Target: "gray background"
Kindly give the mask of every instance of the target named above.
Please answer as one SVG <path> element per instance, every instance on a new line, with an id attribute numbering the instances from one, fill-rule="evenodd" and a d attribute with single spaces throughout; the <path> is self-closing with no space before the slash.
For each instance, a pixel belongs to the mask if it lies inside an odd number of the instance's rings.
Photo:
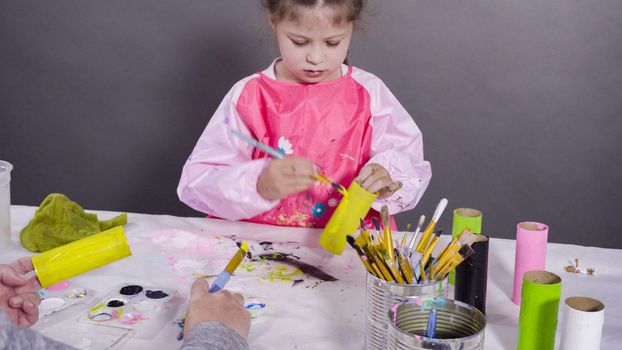
<path id="1" fill-rule="evenodd" d="M 484 231 L 494 237 L 514 238 L 517 221 L 537 220 L 551 225 L 548 241 L 622 248 L 622 240 L 614 238 L 621 232 L 622 135 L 622 3 L 618 0 L 497 0 L 448 1 L 371 1 L 350 50 L 350 62 L 380 76 L 414 117 L 424 135 L 426 157 L 433 165 L 433 179 L 417 209 L 397 216 L 400 227 L 424 214 L 430 217 L 440 197 L 449 198 L 449 208 L 470 207 L 484 210 Z M 66 1 L 4 1 L 0 5 L 0 158 L 13 162 L 12 203 L 37 206 L 49 192 L 62 192 L 88 209 L 180 215 L 200 215 L 179 202 L 175 193 L 181 167 L 218 103 L 236 81 L 267 66 L 277 53 L 258 1 Z M 438 227 L 450 231 L 451 214 L 445 213 Z"/>

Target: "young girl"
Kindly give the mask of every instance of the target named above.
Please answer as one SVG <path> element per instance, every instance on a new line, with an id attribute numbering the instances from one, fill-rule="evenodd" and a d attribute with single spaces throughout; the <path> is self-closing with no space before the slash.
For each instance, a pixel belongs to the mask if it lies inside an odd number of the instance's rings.
<path id="1" fill-rule="evenodd" d="M 194 209 L 221 218 L 287 226 L 324 227 L 342 197 L 338 190 L 314 181 L 314 173 L 320 173 L 347 187 L 355 179 L 365 189 L 379 194 L 369 215 L 376 215 L 381 206 L 386 204 L 391 214 L 414 208 L 430 181 L 431 173 L 430 164 L 423 160 L 422 134 L 410 116 L 379 78 L 361 69 L 344 64 L 355 23 L 362 10 L 364 0 L 269 0 L 264 3 L 281 55 L 266 69 L 241 80 L 233 86 L 209 122 L 183 169 L 178 190 L 180 199 Z M 276 149 L 286 157 L 275 160 L 262 151 L 237 138 L 230 130 L 236 130 Z"/>

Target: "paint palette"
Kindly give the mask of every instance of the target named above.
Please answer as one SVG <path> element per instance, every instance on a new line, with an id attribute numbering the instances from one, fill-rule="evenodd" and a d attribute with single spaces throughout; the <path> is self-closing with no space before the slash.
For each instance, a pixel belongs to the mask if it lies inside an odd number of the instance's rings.
<path id="1" fill-rule="evenodd" d="M 42 318 L 50 315 L 94 297 L 96 293 L 95 291 L 81 286 L 73 285 L 68 281 L 64 281 L 40 290 L 38 292 L 41 299 L 41 302 L 39 306 L 39 316 Z"/>
<path id="2" fill-rule="evenodd" d="M 154 323 L 154 319 L 160 319 L 162 315 L 172 310 L 171 300 L 175 295 L 177 291 L 165 288 L 126 283 L 116 287 L 98 302 L 84 315 L 79 318 L 80 322 L 130 329 L 138 329 L 147 323 Z"/>

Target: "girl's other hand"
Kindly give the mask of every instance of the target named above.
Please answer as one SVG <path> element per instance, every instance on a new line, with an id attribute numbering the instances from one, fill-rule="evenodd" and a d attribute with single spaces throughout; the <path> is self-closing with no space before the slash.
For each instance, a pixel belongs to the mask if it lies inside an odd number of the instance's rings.
<path id="1" fill-rule="evenodd" d="M 378 199 L 382 199 L 388 197 L 401 188 L 402 184 L 401 182 L 394 182 L 386 169 L 380 165 L 375 163 L 371 163 L 364 166 L 355 180 L 361 187 L 371 193 L 378 193 Z"/>
<path id="2" fill-rule="evenodd" d="M 257 183 L 257 191 L 264 199 L 273 200 L 285 198 L 291 195 L 308 189 L 313 186 L 315 179 L 315 169 L 313 163 L 309 160 L 305 158 L 285 158 L 281 159 L 274 159 L 263 171 L 259 176 Z"/>

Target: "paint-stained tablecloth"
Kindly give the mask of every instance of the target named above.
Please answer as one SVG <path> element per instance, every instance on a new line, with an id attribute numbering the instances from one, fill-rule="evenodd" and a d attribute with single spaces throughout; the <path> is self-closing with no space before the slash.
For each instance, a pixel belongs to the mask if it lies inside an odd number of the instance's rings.
<path id="1" fill-rule="evenodd" d="M 253 258 L 244 262 L 229 282 L 226 288 L 242 293 L 246 298 L 265 305 L 264 309 L 254 314 L 249 341 L 251 349 L 362 349 L 365 311 L 365 271 L 353 250 L 348 247 L 342 256 L 331 255 L 317 245 L 320 229 L 287 228 L 213 219 L 129 213 L 125 231 L 134 255 L 69 280 L 69 284 L 85 287 L 98 293 L 93 298 L 41 319 L 35 329 L 53 338 L 82 349 L 176 349 L 181 344 L 175 339 L 179 329 L 176 321 L 182 316 L 191 285 L 197 274 L 212 275 L 221 271 L 237 248 L 235 243 L 244 239 L 249 241 Z M 563 244 L 548 244 L 546 269 L 562 277 L 562 301 L 569 296 L 589 296 L 600 300 L 606 305 L 602 349 L 617 349 L 622 340 L 622 304 L 616 301 L 622 286 L 622 250 L 607 249 Z M 98 300 L 123 282 L 174 289 L 178 293 L 170 309 L 151 322 L 151 326 L 132 332 L 117 328 L 94 325 L 76 321 Z M 495 239 L 493 233 L 490 246 L 487 308 L 486 349 L 516 349 L 519 307 L 510 301 L 513 279 L 515 240 Z M 37 207 L 13 206 L 11 215 L 12 247 L 0 252 L 0 263 L 7 263 L 25 255 L 33 255 L 19 245 L 19 232 L 33 216 Z M 260 254 L 287 253 L 289 258 L 319 268 L 313 272 L 298 265 L 261 259 Z M 594 276 L 566 272 L 564 268 L 572 262 L 579 257 L 580 268 L 595 268 Z M 90 211 L 105 219 L 115 216 L 117 212 Z M 338 281 L 324 281 L 327 275 L 334 277 Z"/>

